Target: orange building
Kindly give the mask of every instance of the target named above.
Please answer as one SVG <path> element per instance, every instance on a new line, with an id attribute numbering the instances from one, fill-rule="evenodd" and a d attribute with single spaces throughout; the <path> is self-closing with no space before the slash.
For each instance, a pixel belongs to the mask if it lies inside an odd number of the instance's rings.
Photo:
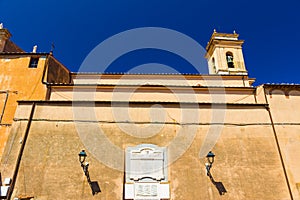
<path id="1" fill-rule="evenodd" d="M 11 34 L 7 29 L 1 28 L 0 32 L 0 108 L 0 157 L 1 157 L 13 120 L 16 109 L 18 104 L 17 100 L 46 100 L 49 95 L 49 89 L 48 84 L 53 82 L 70 83 L 69 70 L 56 60 L 51 53 L 37 53 L 35 46 L 33 52 L 25 52 L 10 40 Z"/>

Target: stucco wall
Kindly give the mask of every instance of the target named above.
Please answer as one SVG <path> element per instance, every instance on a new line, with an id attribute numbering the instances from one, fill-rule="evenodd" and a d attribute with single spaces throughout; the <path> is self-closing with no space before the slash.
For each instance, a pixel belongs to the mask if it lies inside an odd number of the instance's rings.
<path id="1" fill-rule="evenodd" d="M 46 87 L 42 83 L 42 76 L 44 68 L 46 58 L 42 56 L 39 60 L 37 68 L 29 68 L 30 56 L 4 56 L 6 57 L 1 57 L 0 62 L 1 71 L 0 78 L 0 90 L 9 91 L 9 96 L 2 123 L 11 123 L 17 106 L 17 100 L 30 100 L 45 99 L 46 91 Z"/>
<path id="2" fill-rule="evenodd" d="M 48 56 L 48 60 L 47 67 L 48 65 L 47 71 L 47 75 L 46 79 L 48 83 L 69 83 L 73 82 L 70 79 L 70 73 L 68 69 L 59 62 L 52 56 Z"/>
<path id="3" fill-rule="evenodd" d="M 1 128 L 0 132 L 1 136 L 0 143 L 0 159 L 5 146 L 10 129 L 10 126 L 13 122 L 14 115 L 18 104 L 17 101 L 27 99 L 27 100 L 38 99 L 44 100 L 46 95 L 46 87 L 42 83 L 42 76 L 44 68 L 45 62 L 45 57 L 43 56 L 40 57 L 37 68 L 29 68 L 30 56 L 22 55 L 1 55 L 0 60 L 0 66 L 1 70 L 0 77 L 0 102 L 1 114 L 3 114 L 1 117 Z"/>
<path id="4" fill-rule="evenodd" d="M 270 105 L 273 120 L 275 125 L 275 129 L 277 134 L 279 143 L 287 172 L 290 185 L 293 195 L 295 199 L 300 199 L 300 167 L 300 160 L 298 159 L 300 154 L 300 114 L 299 109 L 300 95 L 300 91 L 296 89 L 292 89 L 293 86 L 280 89 L 266 89 L 267 99 Z"/>
<path id="5" fill-rule="evenodd" d="M 190 138 L 192 142 L 179 158 L 169 165 L 169 180 L 172 200 L 215 199 L 261 199 L 280 200 L 289 199 L 288 192 L 268 113 L 264 106 L 252 106 L 246 105 L 226 106 L 224 118 L 217 119 L 223 121 L 224 125 L 217 140 L 211 138 L 213 132 L 207 137 L 208 131 L 221 125 L 217 123 L 213 125 L 212 120 L 213 112 L 211 106 L 204 105 L 199 108 L 198 124 L 185 125 L 179 122 L 194 122 L 193 118 L 186 118 L 182 121 L 180 116 L 185 108 L 167 104 L 163 105 L 167 115 L 163 124 L 157 123 L 152 124 L 153 130 L 158 130 L 154 135 L 147 135 L 147 131 L 139 135 L 136 131 L 149 125 L 149 113 L 151 105 L 147 104 L 128 108 L 131 118 L 129 122 L 116 123 L 110 104 L 101 103 L 95 105 L 96 120 L 88 117 L 86 121 L 83 116 L 88 116 L 86 111 L 87 106 L 78 104 L 76 109 L 82 113 L 81 117 L 75 114 L 78 121 L 74 124 L 73 109 L 70 102 L 37 103 L 18 174 L 13 196 L 25 195 L 32 196 L 37 199 L 122 199 L 123 192 L 124 176 L 123 172 L 104 165 L 107 160 L 112 163 L 124 163 L 124 157 L 117 152 L 108 148 L 111 144 L 119 149 L 123 150 L 128 146 L 133 146 L 143 143 L 149 143 L 161 146 L 169 146 L 169 159 L 178 154 L 177 150 L 186 145 Z M 23 103 L 19 106 L 9 142 L 12 146 L 11 151 L 7 150 L 3 159 L 7 161 L 2 164 L 2 177 L 11 177 L 13 173 L 13 164 L 20 146 L 20 138 L 24 134 L 30 110 L 30 104 Z M 222 182 L 227 191 L 225 195 L 219 195 L 218 191 L 206 175 L 205 168 L 205 158 L 199 158 L 199 152 L 203 146 L 206 137 L 211 139 L 207 143 L 215 143 L 212 149 L 216 156 L 211 172 L 216 182 Z M 79 163 L 78 154 L 81 150 L 86 148 L 90 165 L 90 174 L 92 181 L 97 181 L 102 191 L 93 196 Z M 103 130 L 104 135 L 99 134 L 99 127 Z M 119 105 L 120 109 L 117 113 L 121 113 L 123 107 Z M 223 110 L 224 106 L 214 108 Z M 80 128 L 82 134 L 77 134 Z M 159 110 L 153 110 L 161 114 Z M 103 141 L 111 141 L 110 144 Z"/>
<path id="6" fill-rule="evenodd" d="M 130 85 L 162 85 L 167 87 L 170 86 L 212 86 L 241 87 L 250 86 L 247 76 L 230 76 L 208 75 L 191 75 L 169 74 L 108 74 L 80 74 L 73 73 L 72 78 L 75 84 L 93 84 Z"/>
<path id="7" fill-rule="evenodd" d="M 155 101 L 178 102 L 200 102 L 231 103 L 256 103 L 256 97 L 254 94 L 254 89 L 250 88 L 241 90 L 242 89 L 236 88 L 232 89 L 228 88 L 193 88 L 159 87 L 151 87 L 143 86 L 129 87 L 123 86 L 107 87 L 103 86 L 82 88 L 80 87 L 67 87 L 52 87 L 50 100 L 84 100 L 107 101 Z"/>

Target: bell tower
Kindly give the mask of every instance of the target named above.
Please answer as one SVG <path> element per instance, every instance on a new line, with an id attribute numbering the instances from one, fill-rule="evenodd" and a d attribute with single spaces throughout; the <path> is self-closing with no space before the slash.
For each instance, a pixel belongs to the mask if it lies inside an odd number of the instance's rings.
<path id="1" fill-rule="evenodd" d="M 1 22 L 0 24 L 0 52 L 3 52 L 5 48 L 5 46 L 7 42 L 11 36 L 10 32 L 6 29 L 3 28 L 3 24 Z"/>
<path id="2" fill-rule="evenodd" d="M 7 29 L 3 27 L 3 23 L 0 23 L 0 52 L 24 52 L 24 51 L 10 40 L 11 34 Z"/>
<path id="3" fill-rule="evenodd" d="M 245 65 L 242 50 L 242 46 L 245 41 L 237 39 L 239 35 L 235 31 L 232 34 L 228 33 L 218 33 L 215 29 L 206 48 L 207 53 L 206 57 L 208 61 L 209 70 L 209 74 L 213 74 L 226 75 L 230 74 L 243 75 L 248 75 Z"/>

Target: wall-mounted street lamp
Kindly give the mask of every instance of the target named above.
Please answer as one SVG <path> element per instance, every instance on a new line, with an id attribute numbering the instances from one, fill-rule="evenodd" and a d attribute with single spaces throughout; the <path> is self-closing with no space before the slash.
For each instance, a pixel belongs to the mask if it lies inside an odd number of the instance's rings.
<path id="1" fill-rule="evenodd" d="M 86 177 L 89 184 L 92 190 L 92 194 L 94 195 L 100 192 L 101 192 L 101 190 L 99 186 L 97 181 L 91 181 L 88 169 L 89 165 L 89 163 L 87 162 L 85 162 L 87 155 L 85 151 L 86 150 L 82 150 L 78 155 L 79 157 L 79 161 Z"/>
<path id="2" fill-rule="evenodd" d="M 82 167 L 84 172 L 87 177 L 88 177 L 88 171 L 89 163 L 87 162 L 85 162 L 87 155 L 85 151 L 86 150 L 83 150 L 78 154 L 79 158 L 79 162 L 81 163 L 81 167 Z"/>
<path id="3" fill-rule="evenodd" d="M 206 170 L 207 174 L 207 177 L 208 175 L 210 179 L 213 184 L 214 184 L 218 191 L 220 195 L 224 195 L 227 192 L 222 182 L 219 182 L 215 181 L 210 171 L 213 163 L 214 163 L 215 154 L 211 151 L 210 150 L 206 157 L 207 161 L 207 163 L 205 163 Z"/>
<path id="4" fill-rule="evenodd" d="M 206 168 L 207 176 L 211 177 L 210 169 L 211 169 L 213 162 L 214 164 L 214 160 L 215 154 L 211 151 L 210 150 L 206 157 L 207 159 L 207 163 L 205 163 Z"/>

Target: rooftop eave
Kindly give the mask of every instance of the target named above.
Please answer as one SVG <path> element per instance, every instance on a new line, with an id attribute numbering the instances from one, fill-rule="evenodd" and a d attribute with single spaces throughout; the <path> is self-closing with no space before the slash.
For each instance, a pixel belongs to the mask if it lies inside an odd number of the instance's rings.
<path id="1" fill-rule="evenodd" d="M 213 40 L 224 40 L 237 41 L 239 36 L 239 34 L 235 33 L 231 34 L 233 33 L 222 33 L 214 32 L 211 37 L 208 43 L 207 47 L 211 45 L 209 44 L 211 44 Z"/>
<path id="2" fill-rule="evenodd" d="M 134 73 L 114 72 L 107 72 L 103 73 L 99 72 L 71 72 L 71 76 L 74 78 L 82 79 L 83 78 L 94 78 L 98 77 L 100 80 L 100 78 L 104 78 L 106 77 L 111 78 L 115 77 L 116 78 L 120 78 L 120 77 L 124 78 L 124 76 L 128 76 L 129 78 L 133 78 L 133 77 L 138 79 L 142 76 L 147 76 L 151 78 L 156 77 L 171 78 L 178 77 L 182 79 L 182 77 L 190 78 L 188 77 L 194 78 L 196 77 L 202 79 L 220 79 L 220 77 L 223 79 L 240 79 L 241 77 L 245 77 L 245 75 L 227 75 L 207 74 L 186 73 Z"/>
<path id="3" fill-rule="evenodd" d="M 73 101 L 75 100 L 50 100 L 52 101 L 46 100 L 17 100 L 18 104 L 21 105 L 31 104 L 34 103 L 40 105 L 54 105 L 56 104 L 67 105 L 65 104 L 74 105 L 75 102 L 77 105 L 81 104 L 86 105 L 87 103 L 100 104 L 110 104 L 111 106 L 111 103 L 118 104 L 116 103 L 123 104 L 151 104 L 166 104 L 181 105 L 185 104 L 196 105 L 194 104 L 205 106 L 222 106 L 222 107 L 226 106 L 234 107 L 238 106 L 249 107 L 261 107 L 263 108 L 268 107 L 268 104 L 262 103 L 236 103 L 216 102 L 182 102 L 176 101 L 178 102 L 168 101 L 121 101 L 101 100 L 102 101 L 79 100 Z"/>
<path id="4" fill-rule="evenodd" d="M 263 84 L 264 89 L 265 88 L 278 89 L 292 88 L 295 89 L 300 89 L 300 84 L 288 83 L 266 83 L 268 84 Z"/>
<path id="5" fill-rule="evenodd" d="M 237 47 L 241 48 L 244 42 L 244 40 L 235 40 L 237 41 L 225 40 L 215 39 L 211 41 L 210 42 L 206 47 L 206 51 L 207 51 L 206 57 L 208 57 L 208 55 L 211 55 L 215 48 L 216 47 L 220 46 L 235 47 L 235 48 Z"/>
<path id="6" fill-rule="evenodd" d="M 54 89 L 69 90 L 74 90 L 75 88 L 79 89 L 88 90 L 94 89 L 93 90 L 103 89 L 108 90 L 113 90 L 118 87 L 118 90 L 125 89 L 125 90 L 134 88 L 134 89 L 138 90 L 142 90 L 169 91 L 173 91 L 177 90 L 184 91 L 200 91 L 219 92 L 223 93 L 226 91 L 232 91 L 232 92 L 236 91 L 250 93 L 252 94 L 255 89 L 255 87 L 229 86 L 216 86 L 194 85 L 170 85 L 166 86 L 162 85 L 155 85 L 151 84 L 137 85 L 127 84 L 129 85 L 121 84 L 87 84 L 52 84 L 48 86 Z"/>
<path id="7" fill-rule="evenodd" d="M 0 52 L 0 56 L 3 55 L 48 55 L 51 53 L 44 52 L 40 52 L 36 53 L 32 52 Z"/>

